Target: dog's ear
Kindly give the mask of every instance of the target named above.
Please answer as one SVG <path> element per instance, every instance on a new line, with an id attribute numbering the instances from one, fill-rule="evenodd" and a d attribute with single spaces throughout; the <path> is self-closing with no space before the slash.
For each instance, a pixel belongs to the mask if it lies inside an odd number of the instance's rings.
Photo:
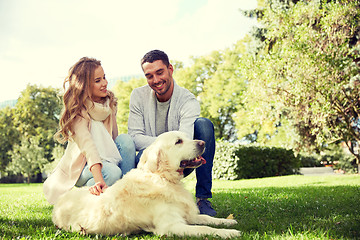
<path id="1" fill-rule="evenodd" d="M 149 147 L 145 149 L 141 157 L 138 165 L 137 168 L 152 171 L 150 172 L 155 172 L 157 169 L 157 160 L 158 150 L 152 145 L 149 146 Z"/>
<path id="2" fill-rule="evenodd" d="M 151 171 L 152 172 L 156 172 L 161 166 L 161 164 L 164 158 L 166 157 L 164 151 L 163 151 L 159 148 L 158 148 L 151 146 L 144 150 L 139 163 L 137 167 L 138 168 Z"/>
<path id="3" fill-rule="evenodd" d="M 144 169 L 144 167 L 148 159 L 148 155 L 149 147 L 148 148 L 144 150 L 140 158 L 140 160 L 137 166 L 137 168 L 142 169 Z"/>

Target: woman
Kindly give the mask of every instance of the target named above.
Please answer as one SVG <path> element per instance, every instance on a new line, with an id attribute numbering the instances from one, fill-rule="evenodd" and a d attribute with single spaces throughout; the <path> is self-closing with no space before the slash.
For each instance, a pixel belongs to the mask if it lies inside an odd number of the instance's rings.
<path id="1" fill-rule="evenodd" d="M 54 205 L 58 197 L 75 186 L 89 186 L 89 190 L 92 194 L 97 195 L 101 194 L 106 188 L 114 183 L 132 168 L 135 168 L 135 154 L 121 154 L 122 152 L 129 153 L 135 153 L 135 146 L 129 135 L 125 134 L 120 135 L 121 143 L 127 143 L 126 146 L 117 146 L 114 141 L 118 134 L 116 121 L 117 101 L 113 93 L 107 90 L 107 81 L 100 61 L 92 58 L 86 57 L 82 58 L 70 68 L 69 73 L 64 83 L 65 93 L 63 97 L 64 108 L 60 120 L 59 125 L 60 129 L 55 135 L 55 139 L 62 143 L 68 142 L 64 155 L 53 172 L 44 183 L 44 193 L 48 201 Z M 66 90 L 67 82 L 69 86 Z"/>

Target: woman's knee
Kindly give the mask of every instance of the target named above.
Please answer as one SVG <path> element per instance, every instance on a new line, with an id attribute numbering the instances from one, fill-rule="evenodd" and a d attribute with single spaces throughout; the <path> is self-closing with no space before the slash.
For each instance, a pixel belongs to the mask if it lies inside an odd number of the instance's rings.
<path id="1" fill-rule="evenodd" d="M 133 140 L 129 134 L 120 134 L 120 135 L 116 137 L 115 141 L 116 145 L 119 150 L 130 151 L 135 151 L 135 145 Z"/>
<path id="2" fill-rule="evenodd" d="M 103 176 L 106 183 L 109 186 L 113 185 L 114 183 L 122 177 L 122 171 L 119 167 L 114 164 L 111 164 L 111 166 L 108 166 L 104 168 L 104 165 L 103 168 Z"/>

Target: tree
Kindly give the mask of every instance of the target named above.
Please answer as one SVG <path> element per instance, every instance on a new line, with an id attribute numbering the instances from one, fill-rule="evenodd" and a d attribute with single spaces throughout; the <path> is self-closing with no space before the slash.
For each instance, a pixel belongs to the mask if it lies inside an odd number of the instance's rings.
<path id="1" fill-rule="evenodd" d="M 132 90 L 136 88 L 144 85 L 147 84 L 146 80 L 145 78 L 142 78 L 138 79 L 132 79 L 128 82 L 121 81 L 117 81 L 116 84 L 113 89 L 114 93 L 118 100 L 117 113 L 117 122 L 119 133 L 119 134 L 128 132 L 127 126 L 129 113 L 129 107 L 130 97 Z"/>
<path id="2" fill-rule="evenodd" d="M 23 136 L 21 141 L 21 145 L 15 144 L 10 154 L 12 160 L 7 167 L 7 171 L 12 172 L 16 174 L 21 174 L 27 178 L 27 183 L 30 183 L 30 177 L 41 172 L 43 168 L 48 161 L 45 157 L 45 149 L 39 146 L 39 137 L 33 137 L 27 138 Z"/>
<path id="3" fill-rule="evenodd" d="M 47 88 L 34 85 L 28 85 L 26 89 L 22 92 L 14 109 L 13 123 L 20 135 L 29 138 L 33 136 L 39 136 L 39 143 L 45 150 L 45 157 L 50 160 L 52 150 L 55 146 L 55 142 L 53 136 L 57 130 L 61 108 L 62 107 L 61 100 L 59 97 L 59 90 L 51 87 Z"/>
<path id="4" fill-rule="evenodd" d="M 65 152 L 65 147 L 62 145 L 56 145 L 53 149 L 52 154 L 52 158 L 55 160 L 44 165 L 43 170 L 44 170 L 43 173 L 47 175 L 50 175 L 52 171 L 53 171 L 60 161 L 63 156 Z"/>
<path id="5" fill-rule="evenodd" d="M 299 2 L 289 9 L 278 11 L 268 8 L 264 12 L 262 24 L 266 26 L 266 49 L 260 51 L 255 59 L 249 61 L 249 67 L 244 71 L 250 83 L 250 90 L 261 89 L 262 97 L 267 96 L 263 102 L 270 107 L 259 116 L 263 118 L 273 117 L 278 119 L 285 117 L 295 126 L 301 138 L 301 143 L 309 148 L 313 146 L 320 149 L 330 143 L 340 141 L 347 143 L 350 150 L 359 161 L 359 153 L 353 150 L 351 142 L 360 143 L 359 120 L 360 103 L 358 83 L 360 82 L 360 46 L 359 37 L 360 27 L 359 22 L 360 18 L 359 1 L 330 2 L 314 3 Z"/>
<path id="6" fill-rule="evenodd" d="M 228 141 L 232 141 L 236 140 L 236 132 L 234 119 L 234 115 L 236 108 L 241 102 L 242 95 L 246 88 L 246 84 L 239 70 L 239 64 L 242 55 L 245 51 L 245 40 L 242 40 L 233 45 L 233 46 L 222 51 L 214 51 L 208 55 L 192 59 L 193 63 L 191 66 L 180 69 L 175 72 L 174 77 L 178 84 L 190 90 L 196 96 L 200 103 L 201 109 L 201 116 L 209 118 L 213 122 L 215 129 L 215 137 L 218 139 L 223 139 Z"/>
<path id="7" fill-rule="evenodd" d="M 263 58 L 268 55 L 273 43 L 268 41 L 267 36 L 269 25 L 263 23 L 269 11 L 285 13 L 290 10 L 293 5 L 300 1 L 298 0 L 257 0 L 258 5 L 257 9 L 249 10 L 240 10 L 244 15 L 251 18 L 257 18 L 260 23 L 250 31 L 249 38 L 246 42 L 246 51 L 241 60 L 239 70 L 244 77 L 249 81 L 248 88 L 244 94 L 244 100 L 242 105 L 239 105 L 235 115 L 235 122 L 237 131 L 239 138 L 245 137 L 264 145 L 274 146 L 288 148 L 298 148 L 298 142 L 299 136 L 290 119 L 286 117 L 289 112 L 285 108 L 281 107 L 277 108 L 278 104 L 278 100 L 276 96 L 269 93 L 269 89 L 264 86 L 264 82 L 258 81 L 252 81 L 252 78 L 259 78 L 259 74 L 263 74 L 266 78 L 267 71 L 267 67 L 272 68 L 271 64 L 264 64 L 267 60 Z M 305 2 L 310 2 L 307 0 L 302 0 Z"/>
<path id="8" fill-rule="evenodd" d="M 19 142 L 19 135 L 15 128 L 13 124 L 13 118 L 14 110 L 8 107 L 5 108 L 0 110 L 0 173 L 5 171 L 5 169 L 8 164 L 11 160 L 11 156 L 9 155 L 9 151 L 11 151 L 14 144 Z"/>

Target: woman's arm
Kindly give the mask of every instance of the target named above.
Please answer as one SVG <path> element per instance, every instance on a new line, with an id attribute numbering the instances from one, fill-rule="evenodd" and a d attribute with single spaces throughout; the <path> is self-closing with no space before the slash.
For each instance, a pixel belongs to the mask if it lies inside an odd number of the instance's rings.
<path id="1" fill-rule="evenodd" d="M 89 166 L 90 171 L 94 178 L 95 182 L 94 186 L 90 187 L 89 191 L 93 194 L 98 195 L 103 192 L 103 190 L 107 188 L 101 172 L 102 166 L 101 159 L 91 135 L 89 128 L 89 122 L 82 117 L 78 116 L 74 124 L 74 134 L 72 137 L 74 141 L 78 146 L 81 152 L 85 157 Z"/>
<path id="2" fill-rule="evenodd" d="M 94 177 L 95 183 L 95 185 L 89 188 L 89 190 L 92 194 L 97 195 L 99 195 L 104 192 L 104 190 L 108 187 L 105 182 L 103 176 L 101 172 L 102 166 L 101 164 L 94 164 L 90 169 L 90 170 Z"/>

